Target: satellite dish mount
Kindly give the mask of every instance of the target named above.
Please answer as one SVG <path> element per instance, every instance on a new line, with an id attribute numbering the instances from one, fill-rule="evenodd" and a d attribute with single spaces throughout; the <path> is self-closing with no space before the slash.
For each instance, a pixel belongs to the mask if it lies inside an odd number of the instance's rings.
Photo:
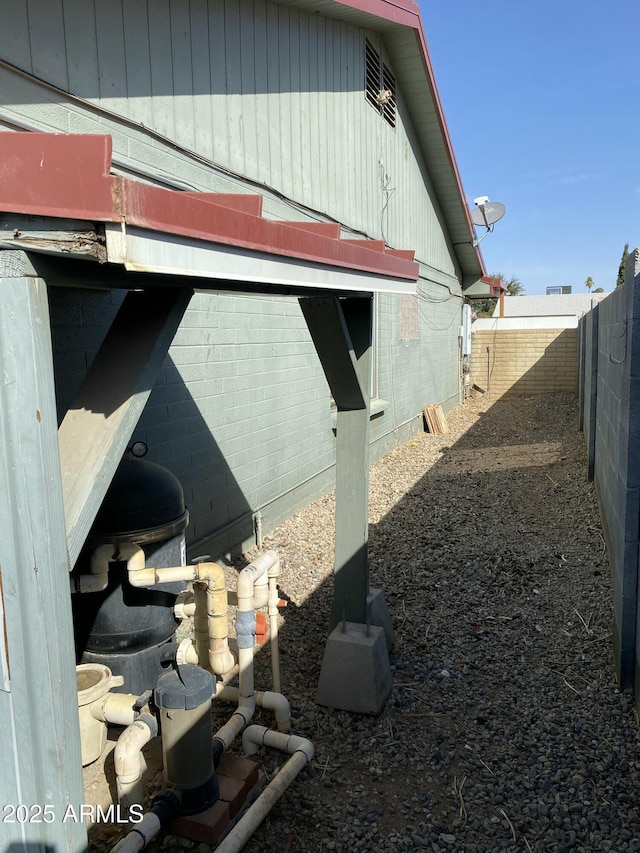
<path id="1" fill-rule="evenodd" d="M 502 218 L 506 212 L 506 208 L 504 204 L 497 202 L 491 202 L 487 196 L 482 196 L 474 199 L 474 204 L 477 206 L 471 210 L 471 216 L 473 224 L 480 227 L 484 226 L 486 230 L 484 234 L 479 238 L 473 241 L 474 248 L 478 246 L 487 235 L 493 231 L 494 224 Z"/>

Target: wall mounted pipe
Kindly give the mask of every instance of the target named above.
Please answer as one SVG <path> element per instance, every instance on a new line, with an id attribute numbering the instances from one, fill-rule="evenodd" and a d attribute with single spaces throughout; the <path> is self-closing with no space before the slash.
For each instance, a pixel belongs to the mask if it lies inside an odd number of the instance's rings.
<path id="1" fill-rule="evenodd" d="M 158 725 L 156 720 L 150 713 L 140 716 L 125 729 L 118 739 L 114 752 L 114 763 L 118 801 L 123 806 L 127 808 L 143 802 L 143 791 L 142 778 L 146 768 L 146 763 L 142 754 L 142 748 L 158 734 Z"/>
<path id="2" fill-rule="evenodd" d="M 258 798 L 223 840 L 215 849 L 215 853 L 238 853 L 250 837 L 295 779 L 301 770 L 314 758 L 314 747 L 312 742 L 304 738 L 276 732 L 261 726 L 251 725 L 243 732 L 243 749 L 247 755 L 255 754 L 262 745 L 273 747 L 291 756 Z"/>

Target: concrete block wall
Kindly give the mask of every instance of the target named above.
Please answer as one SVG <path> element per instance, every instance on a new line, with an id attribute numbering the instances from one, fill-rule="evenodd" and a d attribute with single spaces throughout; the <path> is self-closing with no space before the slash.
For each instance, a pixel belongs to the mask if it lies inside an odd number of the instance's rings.
<path id="1" fill-rule="evenodd" d="M 215 556 L 256 544 L 256 521 L 264 533 L 335 485 L 335 439 L 328 386 L 296 297 L 280 297 L 195 294 L 187 310 L 134 435 L 149 445 L 148 459 L 168 467 L 181 481 L 190 513 L 187 541 L 191 556 L 207 553 Z M 375 460 L 423 429 L 422 408 L 429 403 L 441 403 L 446 411 L 459 401 L 458 327 L 461 302 L 459 295 L 423 306 L 418 298 L 402 309 L 398 297 L 383 293 L 378 297 L 377 394 L 384 402 L 371 421 L 371 460 Z M 75 289 L 50 288 L 50 303 L 59 418 L 64 415 L 123 298 L 123 292 L 97 293 Z M 421 299 L 434 299 L 443 290 L 437 284 L 421 283 Z M 407 323 L 407 311 L 415 312 Z"/>
<path id="2" fill-rule="evenodd" d="M 597 317 L 585 318 L 582 322 L 586 345 L 584 387 L 590 389 L 590 402 L 585 392 L 583 424 L 613 580 L 613 652 L 619 685 L 623 689 L 634 688 L 636 703 L 640 705 L 640 638 L 638 630 L 638 603 L 640 488 L 640 249 L 629 254 L 625 283 L 600 304 Z M 586 413 L 587 404 L 595 414 Z"/>
<path id="3" fill-rule="evenodd" d="M 471 371 L 474 384 L 497 397 L 506 394 L 524 396 L 533 395 L 551 391 L 577 391 L 577 328 L 497 328 L 490 330 L 475 330 L 472 337 Z"/>

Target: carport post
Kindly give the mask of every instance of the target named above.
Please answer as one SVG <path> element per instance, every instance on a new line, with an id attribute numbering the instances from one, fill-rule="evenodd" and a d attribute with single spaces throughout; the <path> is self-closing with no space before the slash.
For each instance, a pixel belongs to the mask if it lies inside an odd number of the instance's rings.
<path id="1" fill-rule="evenodd" d="M 52 354 L 46 283 L 35 276 L 25 253 L 0 250 L 0 445 L 2 449 L 0 503 L 0 722 L 0 804 L 6 811 L 21 806 L 23 811 L 14 823 L 0 822 L 0 848 L 4 850 L 83 851 L 88 846 L 84 822 L 64 818 L 68 804 L 77 812 L 83 801 L 83 791 L 68 560 L 60 468 Z"/>
<path id="2" fill-rule="evenodd" d="M 359 713 L 377 714 L 381 711 L 391 688 L 391 676 L 384 628 L 370 623 L 370 609 L 375 608 L 377 614 L 388 615 L 382 592 L 377 590 L 373 606 L 369 594 L 368 539 L 369 435 L 373 299 L 368 297 L 334 298 L 302 298 L 300 303 L 333 396 L 337 410 L 334 592 L 330 635 L 326 645 L 317 693 L 317 703 Z"/>

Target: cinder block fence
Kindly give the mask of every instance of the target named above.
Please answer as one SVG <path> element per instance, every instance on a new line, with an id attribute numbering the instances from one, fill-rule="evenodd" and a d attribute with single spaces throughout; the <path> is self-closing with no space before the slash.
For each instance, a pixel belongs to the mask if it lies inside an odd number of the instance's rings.
<path id="1" fill-rule="evenodd" d="M 577 392 L 577 335 L 576 320 L 572 318 L 496 318 L 475 321 L 472 339 L 471 371 L 473 384 L 493 397 L 507 395 L 527 396 L 552 391 Z"/>

